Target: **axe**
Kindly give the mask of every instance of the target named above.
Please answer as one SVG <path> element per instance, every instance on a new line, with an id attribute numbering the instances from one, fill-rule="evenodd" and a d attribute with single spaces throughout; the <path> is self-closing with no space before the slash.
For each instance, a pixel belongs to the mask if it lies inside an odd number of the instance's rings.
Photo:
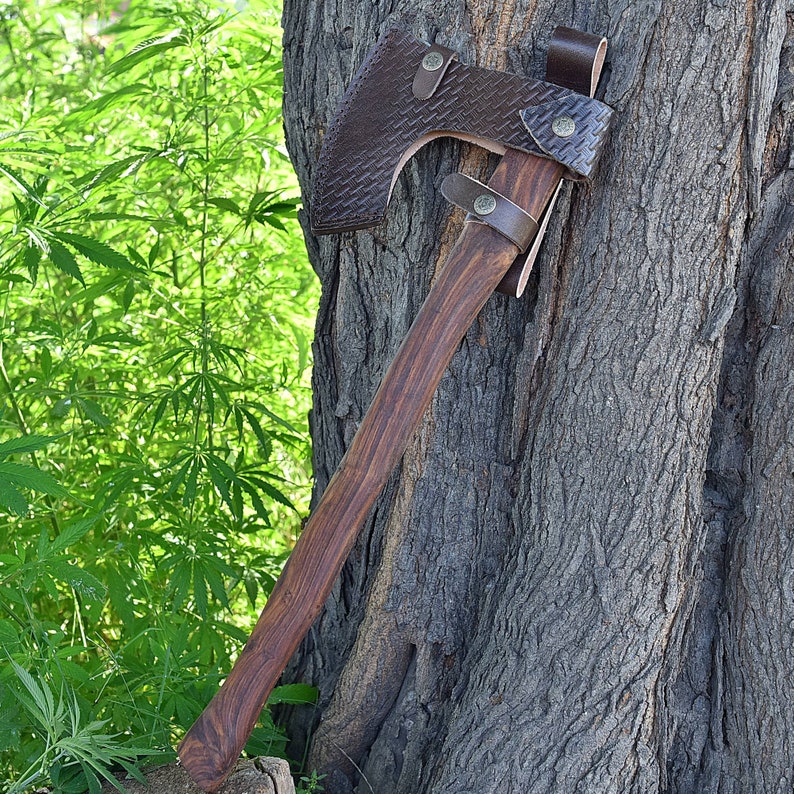
<path id="1" fill-rule="evenodd" d="M 181 762 L 201 789 L 214 792 L 228 776 L 278 678 L 325 603 L 369 511 L 404 452 L 461 340 L 494 289 L 518 296 L 523 290 L 562 178 L 590 179 L 604 142 L 612 111 L 592 98 L 606 52 L 606 39 L 557 27 L 548 49 L 546 81 L 461 64 L 453 51 L 436 44 L 428 46 L 400 28 L 391 28 L 381 37 L 353 79 L 327 131 L 319 157 L 310 208 L 312 231 L 320 235 L 372 227 L 384 219 L 393 186 L 404 163 L 426 142 L 440 136 L 455 136 L 503 155 L 487 185 L 458 173 L 447 176 L 442 185 L 442 195 L 468 212 L 463 231 L 388 370 L 350 446 L 303 531 L 249 639 L 222 687 L 182 740 L 178 751 Z"/>

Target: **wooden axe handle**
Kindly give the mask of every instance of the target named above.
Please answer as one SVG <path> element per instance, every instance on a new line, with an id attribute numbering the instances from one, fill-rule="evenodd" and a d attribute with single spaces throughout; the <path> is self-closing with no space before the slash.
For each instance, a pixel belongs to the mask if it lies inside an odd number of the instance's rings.
<path id="1" fill-rule="evenodd" d="M 225 682 L 181 742 L 178 752 L 181 762 L 198 785 L 208 792 L 216 791 L 230 773 L 282 671 L 319 614 L 338 577 L 367 514 L 405 450 L 462 338 L 518 253 L 517 247 L 493 229 L 480 223 L 467 223 L 387 372 L 349 448 L 302 533 L 248 641 Z M 564 171 L 558 163 L 514 150 L 507 150 L 488 184 L 538 218 L 555 190 Z"/>

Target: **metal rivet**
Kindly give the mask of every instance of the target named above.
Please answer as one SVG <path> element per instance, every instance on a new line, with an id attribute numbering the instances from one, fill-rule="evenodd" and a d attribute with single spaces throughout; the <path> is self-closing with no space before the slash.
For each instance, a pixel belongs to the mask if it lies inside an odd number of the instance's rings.
<path id="1" fill-rule="evenodd" d="M 444 64 L 444 56 L 439 52 L 435 51 L 431 51 L 425 55 L 422 61 L 422 67 L 428 71 L 436 71 Z"/>
<path id="2" fill-rule="evenodd" d="M 576 125 L 573 119 L 568 116 L 562 115 L 555 118 L 552 122 L 552 131 L 559 137 L 566 138 L 571 136 L 575 131 Z"/>
<path id="3" fill-rule="evenodd" d="M 486 194 L 481 194 L 475 198 L 473 205 L 474 211 L 481 216 L 490 214 L 496 209 L 497 203 L 496 199 L 492 195 Z"/>

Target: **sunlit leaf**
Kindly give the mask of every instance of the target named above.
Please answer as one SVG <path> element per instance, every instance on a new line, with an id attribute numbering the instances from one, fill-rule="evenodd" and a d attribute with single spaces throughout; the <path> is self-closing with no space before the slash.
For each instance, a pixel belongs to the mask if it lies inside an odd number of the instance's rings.
<path id="1" fill-rule="evenodd" d="M 146 163 L 162 155 L 161 151 L 157 150 L 141 154 L 133 155 L 111 163 L 98 170 L 87 175 L 77 182 L 81 185 L 85 185 L 91 191 L 106 182 L 134 174 Z M 136 220 L 136 216 L 124 216 Z"/>
<path id="2" fill-rule="evenodd" d="M 13 169 L 0 163 L 0 176 L 4 176 L 9 180 L 31 200 L 40 206 L 46 209 L 46 205 L 37 193 L 25 180 L 20 174 Z"/>
<path id="3" fill-rule="evenodd" d="M 120 74 L 149 59 L 160 56 L 169 50 L 187 45 L 189 42 L 186 36 L 179 30 L 175 30 L 166 35 L 152 38 L 140 43 L 124 56 L 110 66 L 108 70 L 109 74 Z"/>
<path id="4" fill-rule="evenodd" d="M 59 438 L 59 436 L 46 436 L 34 434 L 29 434 L 10 439 L 0 443 L 0 459 L 4 458 L 11 454 L 35 452 L 44 449 L 46 446 Z"/>
<path id="5" fill-rule="evenodd" d="M 73 522 L 61 528 L 60 534 L 49 544 L 49 553 L 54 554 L 60 553 L 80 540 L 90 531 L 97 521 L 98 516 L 90 516 Z"/>
<path id="6" fill-rule="evenodd" d="M 85 282 L 77 262 L 71 251 L 69 250 L 56 239 L 50 239 L 49 244 L 48 258 L 61 271 L 75 278 L 85 287 Z"/>
<path id="7" fill-rule="evenodd" d="M 68 491 L 56 481 L 54 477 L 48 473 L 26 464 L 13 463 L 8 461 L 0 461 L 0 481 L 13 485 L 30 489 L 54 496 L 68 496 Z"/>
<path id="8" fill-rule="evenodd" d="M 95 576 L 84 569 L 61 558 L 57 558 L 47 561 L 46 568 L 56 578 L 70 586 L 83 597 L 92 601 L 102 602 L 105 598 L 107 593 L 105 585 Z"/>
<path id="9" fill-rule="evenodd" d="M 82 124 L 87 120 L 118 104 L 128 101 L 130 97 L 148 93 L 151 89 L 146 83 L 134 83 L 102 95 L 76 108 L 72 109 L 63 121 L 63 125 L 75 122 Z"/>
<path id="10" fill-rule="evenodd" d="M 139 268 L 133 265 L 127 257 L 100 241 L 71 233 L 57 231 L 50 231 L 51 236 L 71 246 L 88 259 L 104 266 L 125 271 L 139 272 Z"/>

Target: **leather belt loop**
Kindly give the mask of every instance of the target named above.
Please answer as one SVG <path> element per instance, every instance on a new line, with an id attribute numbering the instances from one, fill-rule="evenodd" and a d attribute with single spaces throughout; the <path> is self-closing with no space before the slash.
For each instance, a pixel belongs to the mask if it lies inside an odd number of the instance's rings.
<path id="1" fill-rule="evenodd" d="M 557 27 L 553 32 L 547 54 L 546 81 L 593 98 L 603 68 L 607 47 L 606 38 L 564 27 Z M 551 210 L 559 194 L 562 180 L 540 219 L 540 228 L 528 252 L 517 258 L 497 288 L 498 292 L 519 298 L 523 292 L 547 227 Z M 553 135 L 548 136 L 547 146 L 565 145 L 565 123 L 572 120 L 561 110 L 552 123 Z M 529 129 L 531 124 L 524 118 L 525 123 Z M 556 122 L 558 129 L 553 130 Z M 569 173 L 568 177 L 576 177 Z"/>
<path id="2" fill-rule="evenodd" d="M 547 52 L 546 81 L 575 91 L 586 96 L 593 97 L 603 66 L 607 48 L 607 39 L 564 27 L 558 27 L 554 30 Z"/>
<path id="3" fill-rule="evenodd" d="M 440 84 L 451 62 L 457 58 L 457 53 L 438 44 L 432 44 L 425 53 L 416 73 L 412 85 L 412 93 L 417 99 L 424 100 L 431 98 Z"/>
<path id="4" fill-rule="evenodd" d="M 520 252 L 526 251 L 539 229 L 539 224 L 531 215 L 513 202 L 487 185 L 463 174 L 454 173 L 448 175 L 442 183 L 441 191 L 445 198 L 468 212 L 467 221 L 475 221 L 489 225 L 517 246 Z"/>

